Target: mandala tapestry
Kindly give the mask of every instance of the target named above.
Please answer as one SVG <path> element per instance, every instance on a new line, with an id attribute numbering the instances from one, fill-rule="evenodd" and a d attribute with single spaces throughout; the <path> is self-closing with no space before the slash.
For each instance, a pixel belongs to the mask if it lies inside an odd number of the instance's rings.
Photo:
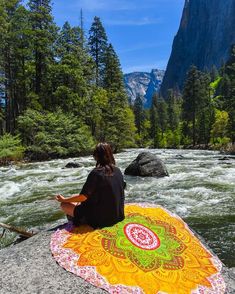
<path id="1" fill-rule="evenodd" d="M 206 249 L 190 230 L 183 220 L 161 207 L 148 204 L 127 204 L 125 208 L 125 219 L 112 227 L 94 230 L 86 225 L 75 227 L 70 223 L 58 230 L 52 235 L 51 244 L 52 253 L 57 262 L 65 269 L 81 277 L 92 284 L 114 294 L 166 293 L 183 294 L 189 293 L 194 294 L 223 294 L 225 290 L 225 284 L 220 272 L 222 267 L 221 262 Z"/>

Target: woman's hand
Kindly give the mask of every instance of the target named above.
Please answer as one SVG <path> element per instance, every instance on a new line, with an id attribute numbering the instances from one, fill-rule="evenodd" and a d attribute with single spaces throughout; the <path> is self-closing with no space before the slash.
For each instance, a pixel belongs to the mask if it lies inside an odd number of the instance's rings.
<path id="1" fill-rule="evenodd" d="M 65 202 L 66 198 L 62 195 L 60 194 L 55 196 L 55 200 L 57 200 L 59 202 Z"/>

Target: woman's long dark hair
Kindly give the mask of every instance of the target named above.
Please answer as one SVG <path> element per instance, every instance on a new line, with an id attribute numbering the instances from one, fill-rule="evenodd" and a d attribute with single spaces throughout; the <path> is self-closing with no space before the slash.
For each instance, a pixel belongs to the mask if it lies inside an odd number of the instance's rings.
<path id="1" fill-rule="evenodd" d="M 111 146 L 107 143 L 98 143 L 94 150 L 93 155 L 96 161 L 97 161 L 96 166 L 97 167 L 101 167 L 105 168 L 105 174 L 110 175 L 114 174 L 113 173 L 113 166 L 115 165 L 115 161 L 112 150 Z"/>

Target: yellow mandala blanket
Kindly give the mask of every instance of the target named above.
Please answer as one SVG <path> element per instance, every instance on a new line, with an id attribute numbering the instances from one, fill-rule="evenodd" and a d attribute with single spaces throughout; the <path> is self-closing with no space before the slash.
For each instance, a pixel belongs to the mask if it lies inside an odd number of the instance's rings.
<path id="1" fill-rule="evenodd" d="M 144 293 L 148 294 L 152 293 L 197 294 L 223 294 L 225 290 L 225 284 L 220 272 L 222 266 L 219 260 L 209 252 L 193 234 L 183 220 L 161 207 L 148 204 L 127 204 L 125 208 L 125 220 L 111 227 L 95 230 L 85 225 L 76 228 L 70 223 L 53 234 L 51 240 L 51 251 L 57 262 L 65 269 L 81 277 L 95 286 L 105 289 L 110 293 L 121 294 L 129 293 L 137 294 Z"/>

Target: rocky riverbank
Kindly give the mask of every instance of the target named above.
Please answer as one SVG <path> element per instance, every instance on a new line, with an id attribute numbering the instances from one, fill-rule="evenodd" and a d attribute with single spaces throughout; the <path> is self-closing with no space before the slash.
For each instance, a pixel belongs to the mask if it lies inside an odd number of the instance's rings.
<path id="1" fill-rule="evenodd" d="M 44 231 L 16 245 L 4 249 L 0 251 L 0 294 L 30 294 L 34 293 L 43 294 L 62 294 L 66 293 L 70 294 L 75 293 L 107 293 L 106 291 L 96 288 L 82 279 L 66 271 L 57 264 L 51 254 L 50 247 L 50 241 L 51 235 L 57 228 L 52 228 L 54 229 Z M 222 271 L 227 287 L 226 293 L 229 294 L 235 293 L 235 274 L 233 270 L 229 269 L 224 266 Z"/>
<path id="2" fill-rule="evenodd" d="M 93 286 L 82 279 L 66 271 L 57 264 L 51 254 L 50 247 L 50 237 L 54 230 L 55 229 L 44 231 L 16 245 L 4 249 L 0 251 L 0 294 L 52 294 L 57 293 L 55 294 L 90 293 L 105 293 L 107 292 Z"/>
<path id="3" fill-rule="evenodd" d="M 92 150 L 87 150 L 89 151 L 84 151 L 77 154 L 71 157 L 72 156 L 57 156 L 43 157 L 39 155 L 38 156 L 34 154 L 34 155 L 29 153 L 25 154 L 23 158 L 18 160 L 6 159 L 7 158 L 1 159 L 0 157 L 0 167 L 3 166 L 3 167 L 17 165 L 47 161 L 52 161 L 58 159 L 64 160 L 74 158 L 80 158 L 86 156 L 92 155 Z M 182 150 L 191 150 L 220 151 L 221 154 L 228 155 L 235 155 L 235 144 L 229 143 L 223 147 L 219 147 L 214 145 L 193 145 L 181 146 L 178 148 L 174 149 L 170 148 L 166 148 L 165 150 L 173 150 L 177 151 Z M 70 161 L 72 162 L 68 162 L 68 166 L 64 166 L 67 168 L 75 168 L 79 167 L 80 164 L 76 162 Z M 123 150 L 114 150 L 114 154 L 115 154 L 123 152 Z M 150 149 L 152 148 L 146 148 L 146 150 Z M 135 149 L 142 148 L 140 147 L 139 147 Z M 159 149 L 154 149 L 157 150 L 161 150 Z"/>

